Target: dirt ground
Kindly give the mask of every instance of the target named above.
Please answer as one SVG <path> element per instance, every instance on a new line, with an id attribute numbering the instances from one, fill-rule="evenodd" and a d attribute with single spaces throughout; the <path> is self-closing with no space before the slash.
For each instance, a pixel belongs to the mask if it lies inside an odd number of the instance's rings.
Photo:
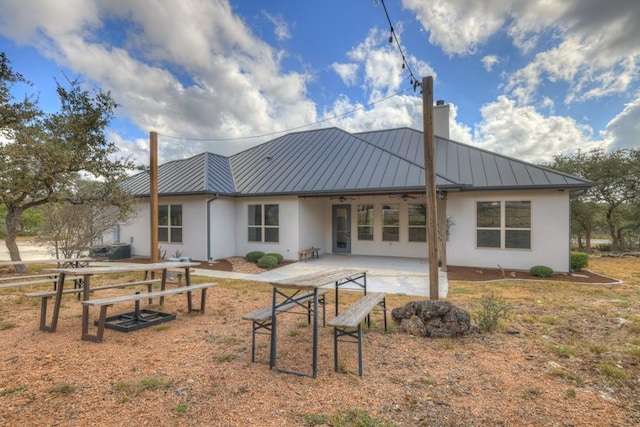
<path id="1" fill-rule="evenodd" d="M 267 335 L 257 336 L 257 363 L 251 363 L 251 326 L 241 315 L 270 304 L 270 286 L 252 281 L 221 280 L 208 294 L 206 314 L 185 314 L 185 300 L 179 295 L 167 299 L 162 311 L 178 313 L 175 321 L 130 333 L 107 330 L 103 344 L 80 341 L 81 304 L 71 295 L 65 297 L 56 334 L 38 331 L 40 302 L 22 296 L 22 291 L 0 290 L 0 425 L 87 426 L 151 425 L 156 426 L 388 426 L 631 426 L 640 425 L 640 261 L 636 258 L 592 260 L 590 270 L 625 281 L 617 285 L 576 284 L 565 281 L 491 282 L 450 280 L 449 302 L 474 314 L 481 309 L 480 299 L 491 291 L 510 302 L 513 311 L 494 333 L 475 333 L 461 338 L 436 340 L 408 335 L 390 321 L 389 332 L 384 331 L 381 311 L 373 314 L 371 328 L 364 332 L 364 377 L 358 377 L 356 345 L 340 342 L 339 372 L 333 371 L 333 336 L 331 328 L 320 328 L 318 375 L 316 379 L 280 373 L 267 366 L 269 344 Z M 310 330 L 304 317 L 286 314 L 279 317 L 278 367 L 310 372 Z M 412 297 L 391 295 L 386 299 L 389 309 L 410 302 Z M 359 293 L 341 291 L 340 302 L 344 306 L 356 300 Z M 115 313 L 131 310 L 123 303 L 111 309 Z M 122 293 L 116 290 L 101 292 L 100 297 Z"/>

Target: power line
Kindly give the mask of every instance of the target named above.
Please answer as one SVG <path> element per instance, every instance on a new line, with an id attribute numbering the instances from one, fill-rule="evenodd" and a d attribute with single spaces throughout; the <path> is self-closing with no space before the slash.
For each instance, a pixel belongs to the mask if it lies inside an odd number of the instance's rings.
<path id="1" fill-rule="evenodd" d="M 416 78 L 411 69 L 409 64 L 406 59 L 405 55 L 401 46 L 398 39 L 396 32 L 395 32 L 387 9 L 384 0 L 380 0 L 384 10 L 390 29 L 389 43 L 393 43 L 394 41 L 402 57 L 402 68 L 405 69 L 406 68 L 409 74 L 410 78 L 410 82 L 415 92 L 418 87 L 422 88 L 422 84 L 419 79 Z"/>
<path id="2" fill-rule="evenodd" d="M 231 141 L 267 137 L 285 133 L 289 133 L 296 130 L 312 126 L 332 120 L 343 117 L 385 101 L 389 99 L 407 92 L 412 89 L 415 91 L 415 87 L 408 88 L 368 104 L 354 109 L 347 112 L 314 122 L 280 131 L 251 136 L 230 138 L 192 138 L 158 133 L 158 135 L 166 138 L 193 141 L 208 141 L 212 142 L 219 141 Z"/>

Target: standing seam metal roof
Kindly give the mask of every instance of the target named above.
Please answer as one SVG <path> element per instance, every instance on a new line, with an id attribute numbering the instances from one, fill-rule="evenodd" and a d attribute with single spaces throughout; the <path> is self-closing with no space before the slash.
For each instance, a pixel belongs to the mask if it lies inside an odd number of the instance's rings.
<path id="1" fill-rule="evenodd" d="M 159 166 L 159 195 L 218 194 L 237 196 L 293 194 L 299 195 L 322 194 L 422 192 L 425 184 L 423 132 L 405 128 L 351 134 L 335 127 L 288 134 L 229 157 L 204 152 L 188 159 L 172 161 Z M 436 180 L 439 189 L 480 190 L 501 189 L 568 188 L 587 188 L 595 184 L 590 181 L 436 136 L 435 146 Z M 149 196 L 149 174 L 142 172 L 127 179 L 123 186 L 137 196 Z"/>

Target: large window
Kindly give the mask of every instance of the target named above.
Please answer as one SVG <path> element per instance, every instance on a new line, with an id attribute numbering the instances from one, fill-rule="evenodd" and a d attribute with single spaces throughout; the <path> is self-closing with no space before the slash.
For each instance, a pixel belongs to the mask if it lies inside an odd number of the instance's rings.
<path id="1" fill-rule="evenodd" d="M 399 241 L 399 204 L 389 204 L 387 205 L 383 205 L 382 210 L 382 241 Z"/>
<path id="2" fill-rule="evenodd" d="M 486 202 L 477 202 L 477 247 L 484 248 L 531 249 L 531 201 L 488 201 Z"/>
<path id="3" fill-rule="evenodd" d="M 263 205 L 248 205 L 248 240 L 252 242 L 268 242 L 275 243 L 279 242 L 279 205 L 271 204 Z"/>
<path id="4" fill-rule="evenodd" d="M 408 227 L 409 242 L 426 242 L 426 204 L 415 204 L 408 206 Z"/>
<path id="5" fill-rule="evenodd" d="M 373 224 L 374 218 L 374 205 L 357 205 L 357 222 L 358 240 L 374 240 Z"/>
<path id="6" fill-rule="evenodd" d="M 158 242 L 178 243 L 182 243 L 182 228 L 183 222 L 182 209 L 182 205 L 158 205 Z"/>

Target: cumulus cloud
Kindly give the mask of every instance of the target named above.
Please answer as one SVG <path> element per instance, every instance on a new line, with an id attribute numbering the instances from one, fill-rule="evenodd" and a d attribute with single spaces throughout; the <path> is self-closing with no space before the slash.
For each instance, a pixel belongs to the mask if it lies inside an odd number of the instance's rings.
<path id="1" fill-rule="evenodd" d="M 579 148 L 585 152 L 595 148 L 606 148 L 606 142 L 593 140 L 593 131 L 589 126 L 579 124 L 571 118 L 559 116 L 544 116 L 531 106 L 520 107 L 514 100 L 510 100 L 505 96 L 500 96 L 496 101 L 483 106 L 481 112 L 483 120 L 474 129 L 474 142 L 483 148 L 510 156 L 534 162 L 550 161 L 554 155 L 572 153 Z"/>
<path id="2" fill-rule="evenodd" d="M 487 55 L 482 58 L 481 61 L 486 71 L 491 72 L 494 66 L 499 62 L 499 58 L 495 55 Z"/>
<path id="3" fill-rule="evenodd" d="M 345 85 L 350 86 L 356 85 L 357 80 L 357 72 L 359 68 L 359 65 L 355 63 L 332 63 L 331 67 L 340 77 Z"/>
<path id="4" fill-rule="evenodd" d="M 608 142 L 612 150 L 630 148 L 638 148 L 640 145 L 640 93 L 637 93 L 635 100 L 627 104 L 622 112 L 609 122 L 603 134 L 603 138 Z"/>
<path id="5" fill-rule="evenodd" d="M 429 41 L 441 47 L 444 52 L 450 55 L 472 55 L 493 36 L 504 31 L 524 54 L 528 54 L 538 48 L 535 59 L 509 77 L 505 90 L 521 104 L 526 105 L 535 102 L 538 88 L 546 82 L 551 83 L 563 82 L 570 86 L 564 100 L 566 104 L 626 92 L 640 71 L 640 25 L 640 2 L 624 1 L 608 2 L 605 8 L 600 0 L 569 0 L 561 2 L 506 0 L 435 0 L 428 2 L 417 0 L 403 0 L 404 7 L 411 10 L 429 33 Z M 543 34 L 546 40 L 554 40 L 555 44 L 540 48 L 539 40 Z M 492 65 L 489 56 L 482 60 L 485 67 Z"/>
<path id="6" fill-rule="evenodd" d="M 315 121 L 317 117 L 315 103 L 306 97 L 308 75 L 293 71 L 285 72 L 280 65 L 281 53 L 255 36 L 227 2 L 164 1 L 162 7 L 149 8 L 140 2 L 73 0 L 76 7 L 59 8 L 42 1 L 26 0 L 15 6 L 15 2 L 5 0 L 1 3 L 4 16 L 12 16 L 11 20 L 0 20 L 0 32 L 10 37 L 36 46 L 46 55 L 112 93 L 122 108 L 117 112 L 141 129 L 155 130 L 162 134 L 195 138 L 202 137 L 230 138 L 267 133 Z M 113 46 L 93 40 L 92 33 L 99 31 L 105 18 L 122 20 L 131 28 L 120 45 Z M 201 152 L 205 144 L 199 143 L 171 144 L 165 154 L 181 157 Z M 235 151 L 244 144 L 229 141 L 208 145 L 212 151 L 227 153 Z"/>

